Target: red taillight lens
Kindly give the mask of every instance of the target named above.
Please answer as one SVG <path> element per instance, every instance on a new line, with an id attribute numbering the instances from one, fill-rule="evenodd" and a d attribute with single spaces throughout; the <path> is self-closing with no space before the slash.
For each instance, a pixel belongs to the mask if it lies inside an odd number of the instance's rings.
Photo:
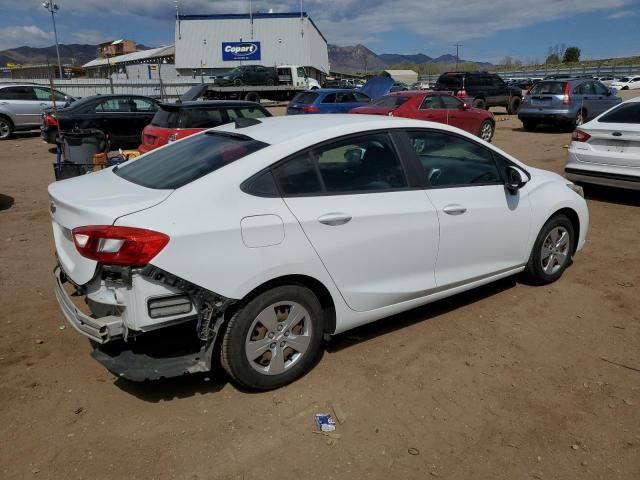
<path id="1" fill-rule="evenodd" d="M 581 130 L 576 129 L 572 134 L 572 138 L 571 136 L 572 141 L 579 142 L 584 142 L 588 141 L 591 137 L 590 135 L 585 132 Z"/>
<path id="2" fill-rule="evenodd" d="M 303 106 L 303 111 L 309 113 L 315 113 L 319 111 L 319 107 L 311 105 L 312 106 L 307 105 L 305 106 Z"/>
<path id="3" fill-rule="evenodd" d="M 147 144 L 148 145 L 154 145 L 156 140 L 156 137 L 152 135 L 143 134 L 143 143 Z"/>
<path id="4" fill-rule="evenodd" d="M 56 126 L 58 125 L 58 121 L 54 114 L 45 114 L 45 122 L 47 126 Z"/>
<path id="5" fill-rule="evenodd" d="M 148 264 L 168 243 L 170 239 L 167 235 L 150 230 L 128 227 L 99 225 L 79 227 L 72 230 L 72 237 L 77 250 L 84 257 L 106 264 L 133 266 L 142 266 Z"/>
<path id="6" fill-rule="evenodd" d="M 462 98 L 466 98 L 468 95 L 466 91 L 466 90 L 463 89 L 459 91 L 458 92 L 456 95 L 457 97 Z"/>
<path id="7" fill-rule="evenodd" d="M 564 92 L 563 105 L 570 105 L 571 103 L 571 87 L 568 81 L 565 85 Z"/>

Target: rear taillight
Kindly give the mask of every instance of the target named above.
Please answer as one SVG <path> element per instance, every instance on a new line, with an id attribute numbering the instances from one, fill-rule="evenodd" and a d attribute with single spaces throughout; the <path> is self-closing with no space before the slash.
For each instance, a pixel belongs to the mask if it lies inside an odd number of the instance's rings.
<path id="1" fill-rule="evenodd" d="M 177 139 L 177 133 L 173 133 L 168 136 L 168 143 L 171 143 L 176 141 Z"/>
<path id="2" fill-rule="evenodd" d="M 170 239 L 167 235 L 155 231 L 137 228 L 105 225 L 89 226 L 79 227 L 72 230 L 72 237 L 77 250 L 84 257 L 106 264 L 133 266 L 142 266 L 148 264 L 168 243 Z"/>
<path id="3" fill-rule="evenodd" d="M 466 98 L 468 95 L 465 89 L 461 89 L 463 90 L 458 91 L 456 95 L 457 97 L 462 98 Z"/>
<path id="4" fill-rule="evenodd" d="M 311 105 L 306 105 L 301 109 L 305 112 L 310 113 L 315 113 L 319 111 L 319 107 Z"/>
<path id="5" fill-rule="evenodd" d="M 563 105 L 570 105 L 571 103 L 571 87 L 568 81 L 566 84 L 565 82 L 564 94 L 563 101 Z"/>
<path id="6" fill-rule="evenodd" d="M 46 113 L 48 114 L 44 114 L 44 121 L 47 126 L 49 126 L 54 127 L 58 125 L 58 121 L 54 114 L 52 114 Z"/>
<path id="7" fill-rule="evenodd" d="M 577 129 L 572 133 L 571 140 L 577 142 L 584 142 L 588 141 L 591 137 L 589 134 L 581 130 Z"/>

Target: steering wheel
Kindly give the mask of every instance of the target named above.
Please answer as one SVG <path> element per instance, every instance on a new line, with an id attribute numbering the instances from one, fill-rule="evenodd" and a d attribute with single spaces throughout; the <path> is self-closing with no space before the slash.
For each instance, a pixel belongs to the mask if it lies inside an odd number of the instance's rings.
<path id="1" fill-rule="evenodd" d="M 436 168 L 432 168 L 428 175 L 428 179 L 431 185 L 436 184 L 441 176 L 442 173 L 441 169 Z"/>

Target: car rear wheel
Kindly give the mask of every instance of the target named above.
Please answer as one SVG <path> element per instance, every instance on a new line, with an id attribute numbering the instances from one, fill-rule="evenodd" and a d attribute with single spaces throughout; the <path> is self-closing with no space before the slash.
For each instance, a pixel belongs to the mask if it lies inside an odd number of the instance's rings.
<path id="1" fill-rule="evenodd" d="M 511 115 L 516 114 L 517 114 L 521 104 L 521 98 L 516 96 L 513 96 L 509 101 L 509 103 L 507 107 L 507 113 Z"/>
<path id="2" fill-rule="evenodd" d="M 5 140 L 11 138 L 14 128 L 12 122 L 8 118 L 4 117 L 0 117 L 0 140 Z"/>
<path id="3" fill-rule="evenodd" d="M 266 85 L 269 86 L 273 86 L 274 84 L 274 80 L 270 78 L 268 80 L 267 78 Z"/>
<path id="4" fill-rule="evenodd" d="M 305 374 L 316 362 L 320 353 L 324 328 L 323 311 L 319 301 L 312 291 L 302 285 L 285 285 L 268 290 L 254 297 L 235 311 L 228 322 L 221 346 L 221 364 L 233 380 L 245 388 L 263 390 L 278 388 L 290 383 Z"/>
<path id="5" fill-rule="evenodd" d="M 481 125 L 479 131 L 479 137 L 485 141 L 490 142 L 494 134 L 494 123 L 489 120 L 484 120 Z"/>
<path id="6" fill-rule="evenodd" d="M 573 252 L 574 238 L 574 232 L 572 222 L 564 215 L 560 214 L 553 217 L 543 226 L 535 242 L 525 270 L 527 278 L 534 283 L 540 285 L 552 283 L 559 278 L 570 263 Z"/>
<path id="7" fill-rule="evenodd" d="M 473 107 L 475 108 L 482 109 L 486 109 L 486 103 L 484 99 L 480 98 L 476 98 L 473 102 Z"/>
<path id="8" fill-rule="evenodd" d="M 236 78 L 233 83 L 235 87 L 236 86 L 240 86 L 244 85 L 244 83 L 241 78 Z"/>

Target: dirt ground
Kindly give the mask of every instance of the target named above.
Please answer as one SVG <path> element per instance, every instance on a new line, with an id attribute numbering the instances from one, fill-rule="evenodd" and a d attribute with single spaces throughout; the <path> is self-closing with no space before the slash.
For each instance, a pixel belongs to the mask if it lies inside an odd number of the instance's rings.
<path id="1" fill-rule="evenodd" d="M 312 372 L 289 387 L 265 394 L 239 391 L 221 372 L 139 385 L 116 379 L 89 356 L 90 344 L 66 325 L 53 294 L 52 273 L 54 258 L 46 188 L 52 180 L 52 156 L 36 134 L 23 134 L 0 145 L 0 300 L 5 312 L 0 322 L 0 478 L 101 479 L 117 478 L 158 479 L 357 479 L 361 478 L 524 479 L 640 479 L 640 194 L 597 188 L 586 189 L 591 217 L 588 243 L 559 282 L 547 287 L 533 287 L 507 280 L 337 336 L 327 345 L 323 358 Z M 495 144 L 532 165 L 561 172 L 570 134 L 551 131 L 523 132 L 519 120 L 496 111 L 498 122 Z M 334 439 L 314 433 L 314 413 L 330 411 L 334 405 L 347 416 Z"/>

